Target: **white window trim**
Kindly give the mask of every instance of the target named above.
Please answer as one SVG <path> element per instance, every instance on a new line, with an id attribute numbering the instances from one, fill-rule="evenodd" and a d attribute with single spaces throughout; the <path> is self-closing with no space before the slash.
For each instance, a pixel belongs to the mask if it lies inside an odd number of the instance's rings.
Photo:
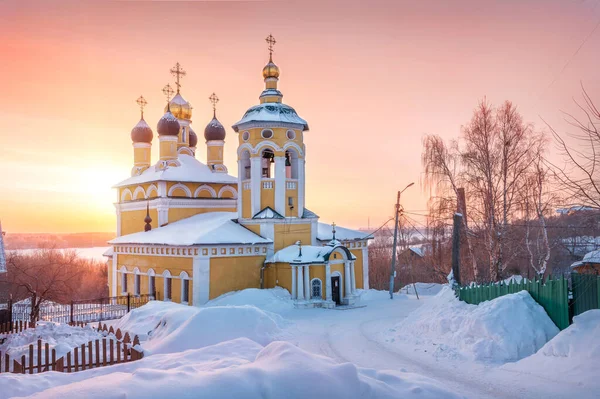
<path id="1" fill-rule="evenodd" d="M 190 293 L 189 288 L 190 290 L 190 280 L 189 275 L 184 271 L 182 272 L 181 272 L 179 277 L 181 280 L 180 301 L 181 304 L 189 304 Z M 188 281 L 188 285 L 187 294 L 188 300 L 184 302 L 184 287 L 186 279 Z"/>
<path id="2" fill-rule="evenodd" d="M 310 292 L 311 296 L 310 299 L 312 300 L 317 299 L 322 300 L 323 298 L 323 282 L 318 278 L 312 278 L 310 282 Z M 313 296 L 313 282 L 314 282 L 317 281 L 319 282 L 320 291 L 320 295 L 317 297 Z"/>

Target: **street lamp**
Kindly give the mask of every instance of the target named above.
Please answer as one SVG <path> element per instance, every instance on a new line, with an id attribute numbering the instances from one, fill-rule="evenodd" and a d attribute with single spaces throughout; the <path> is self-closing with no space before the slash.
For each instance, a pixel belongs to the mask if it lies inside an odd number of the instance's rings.
<path id="1" fill-rule="evenodd" d="M 398 225 L 398 221 L 400 210 L 400 201 L 401 195 L 405 190 L 414 185 L 414 182 L 410 182 L 403 190 L 399 191 L 398 190 L 396 208 L 395 222 L 395 226 L 393 242 L 393 250 L 391 268 L 389 289 L 390 299 L 393 299 L 395 267 L 396 260 L 397 242 Z"/>

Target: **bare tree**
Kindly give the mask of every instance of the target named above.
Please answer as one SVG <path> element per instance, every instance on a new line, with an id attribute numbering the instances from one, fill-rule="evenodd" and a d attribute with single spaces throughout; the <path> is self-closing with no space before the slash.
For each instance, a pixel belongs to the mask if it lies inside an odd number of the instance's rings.
<path id="1" fill-rule="evenodd" d="M 54 249 L 40 249 L 30 254 L 11 253 L 7 259 L 8 272 L 6 278 L 12 286 L 25 292 L 31 303 L 30 320 L 35 321 L 39 319 L 40 307 L 45 301 L 52 301 L 63 302 L 71 298 L 84 271 L 82 268 L 77 268 L 77 255 L 75 251 L 62 251 Z"/>
<path id="2" fill-rule="evenodd" d="M 550 164 L 571 205 L 584 205 L 600 209 L 600 112 L 582 85 L 582 93 L 584 104 L 574 101 L 584 116 L 579 119 L 566 112 L 566 121 L 576 129 L 575 133 L 558 134 L 551 126 L 547 124 L 558 144 L 559 149 L 565 161 L 563 165 Z"/>

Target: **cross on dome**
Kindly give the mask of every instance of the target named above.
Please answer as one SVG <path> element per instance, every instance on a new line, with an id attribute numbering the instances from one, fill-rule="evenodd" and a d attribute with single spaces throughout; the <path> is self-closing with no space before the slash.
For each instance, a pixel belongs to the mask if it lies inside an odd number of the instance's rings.
<path id="1" fill-rule="evenodd" d="M 168 84 L 164 86 L 162 90 L 163 94 L 165 95 L 167 99 L 167 103 L 169 103 L 173 94 L 174 94 L 174 90 L 171 88 L 170 84 Z"/>
<path id="2" fill-rule="evenodd" d="M 213 110 L 215 116 L 216 114 L 216 106 L 219 101 L 219 99 L 217 95 L 213 92 L 209 98 L 209 99 L 213 106 Z"/>
<path id="3" fill-rule="evenodd" d="M 270 35 L 264 40 L 268 43 L 268 48 L 270 55 L 270 59 L 272 62 L 272 55 L 274 46 L 276 43 L 276 41 L 272 34 L 268 34 Z"/>
<path id="4" fill-rule="evenodd" d="M 143 96 L 140 96 L 136 101 L 136 102 L 140 107 L 141 113 L 141 117 L 143 120 L 143 115 L 144 109 L 147 104 L 147 102 Z"/>
<path id="5" fill-rule="evenodd" d="M 170 70 L 171 74 L 176 77 L 176 83 L 175 83 L 177 87 L 177 93 L 181 92 L 180 91 L 181 84 L 180 83 L 180 78 L 186 76 L 187 73 L 184 71 L 179 62 L 177 62 L 175 66 L 171 69 Z"/>
<path id="6" fill-rule="evenodd" d="M 336 231 L 335 226 L 336 228 L 336 225 L 334 221 L 332 224 L 332 241 L 335 241 L 336 239 L 335 235 Z"/>

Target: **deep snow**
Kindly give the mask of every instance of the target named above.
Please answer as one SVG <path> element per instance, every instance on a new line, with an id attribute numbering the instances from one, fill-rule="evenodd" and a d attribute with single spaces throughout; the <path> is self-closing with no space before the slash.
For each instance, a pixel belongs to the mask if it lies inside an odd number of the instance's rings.
<path id="1" fill-rule="evenodd" d="M 148 356 L 137 362 L 70 374 L 46 373 L 30 376 L 0 375 L 0 398 L 32 394 L 36 397 L 208 397 L 232 397 L 253 398 L 326 396 L 336 398 L 379 397 L 428 398 L 463 397 L 474 398 L 595 398 L 598 387 L 594 373 L 599 359 L 597 341 L 598 315 L 581 315 L 573 326 L 559 334 L 536 354 L 518 362 L 503 365 L 487 360 L 474 360 L 474 353 L 513 353 L 517 331 L 505 333 L 511 345 L 501 343 L 502 337 L 494 335 L 489 323 L 506 321 L 502 314 L 517 308 L 516 319 L 528 323 L 539 316 L 524 294 L 478 306 L 459 304 L 443 289 L 438 296 L 421 296 L 418 301 L 414 295 L 395 294 L 393 302 L 386 291 L 362 290 L 360 301 L 365 307 L 345 311 L 317 309 L 293 309 L 286 290 L 246 290 L 221 296 L 202 309 L 154 301 L 115 323 L 127 331 L 146 334 L 141 342 Z M 455 345 L 456 356 L 431 356 L 431 344 L 437 327 L 429 329 L 428 334 L 406 334 L 409 338 L 390 341 L 390 330 L 419 319 L 419 313 L 438 312 L 442 316 L 443 311 L 456 312 L 466 332 L 487 334 L 487 343 Z M 533 333 L 524 340 L 529 345 L 540 345 Z M 570 368 L 580 379 L 564 378 Z M 443 317 L 444 323 L 453 320 L 450 314 Z M 415 335 L 421 335 L 423 342 L 414 341 Z M 187 341 L 181 348 L 177 337 Z M 443 334 L 435 339 L 450 341 Z M 257 343 L 245 337 L 253 335 Z M 547 369 L 565 370 L 553 373 Z M 480 348 L 494 348 L 491 352 Z"/>

